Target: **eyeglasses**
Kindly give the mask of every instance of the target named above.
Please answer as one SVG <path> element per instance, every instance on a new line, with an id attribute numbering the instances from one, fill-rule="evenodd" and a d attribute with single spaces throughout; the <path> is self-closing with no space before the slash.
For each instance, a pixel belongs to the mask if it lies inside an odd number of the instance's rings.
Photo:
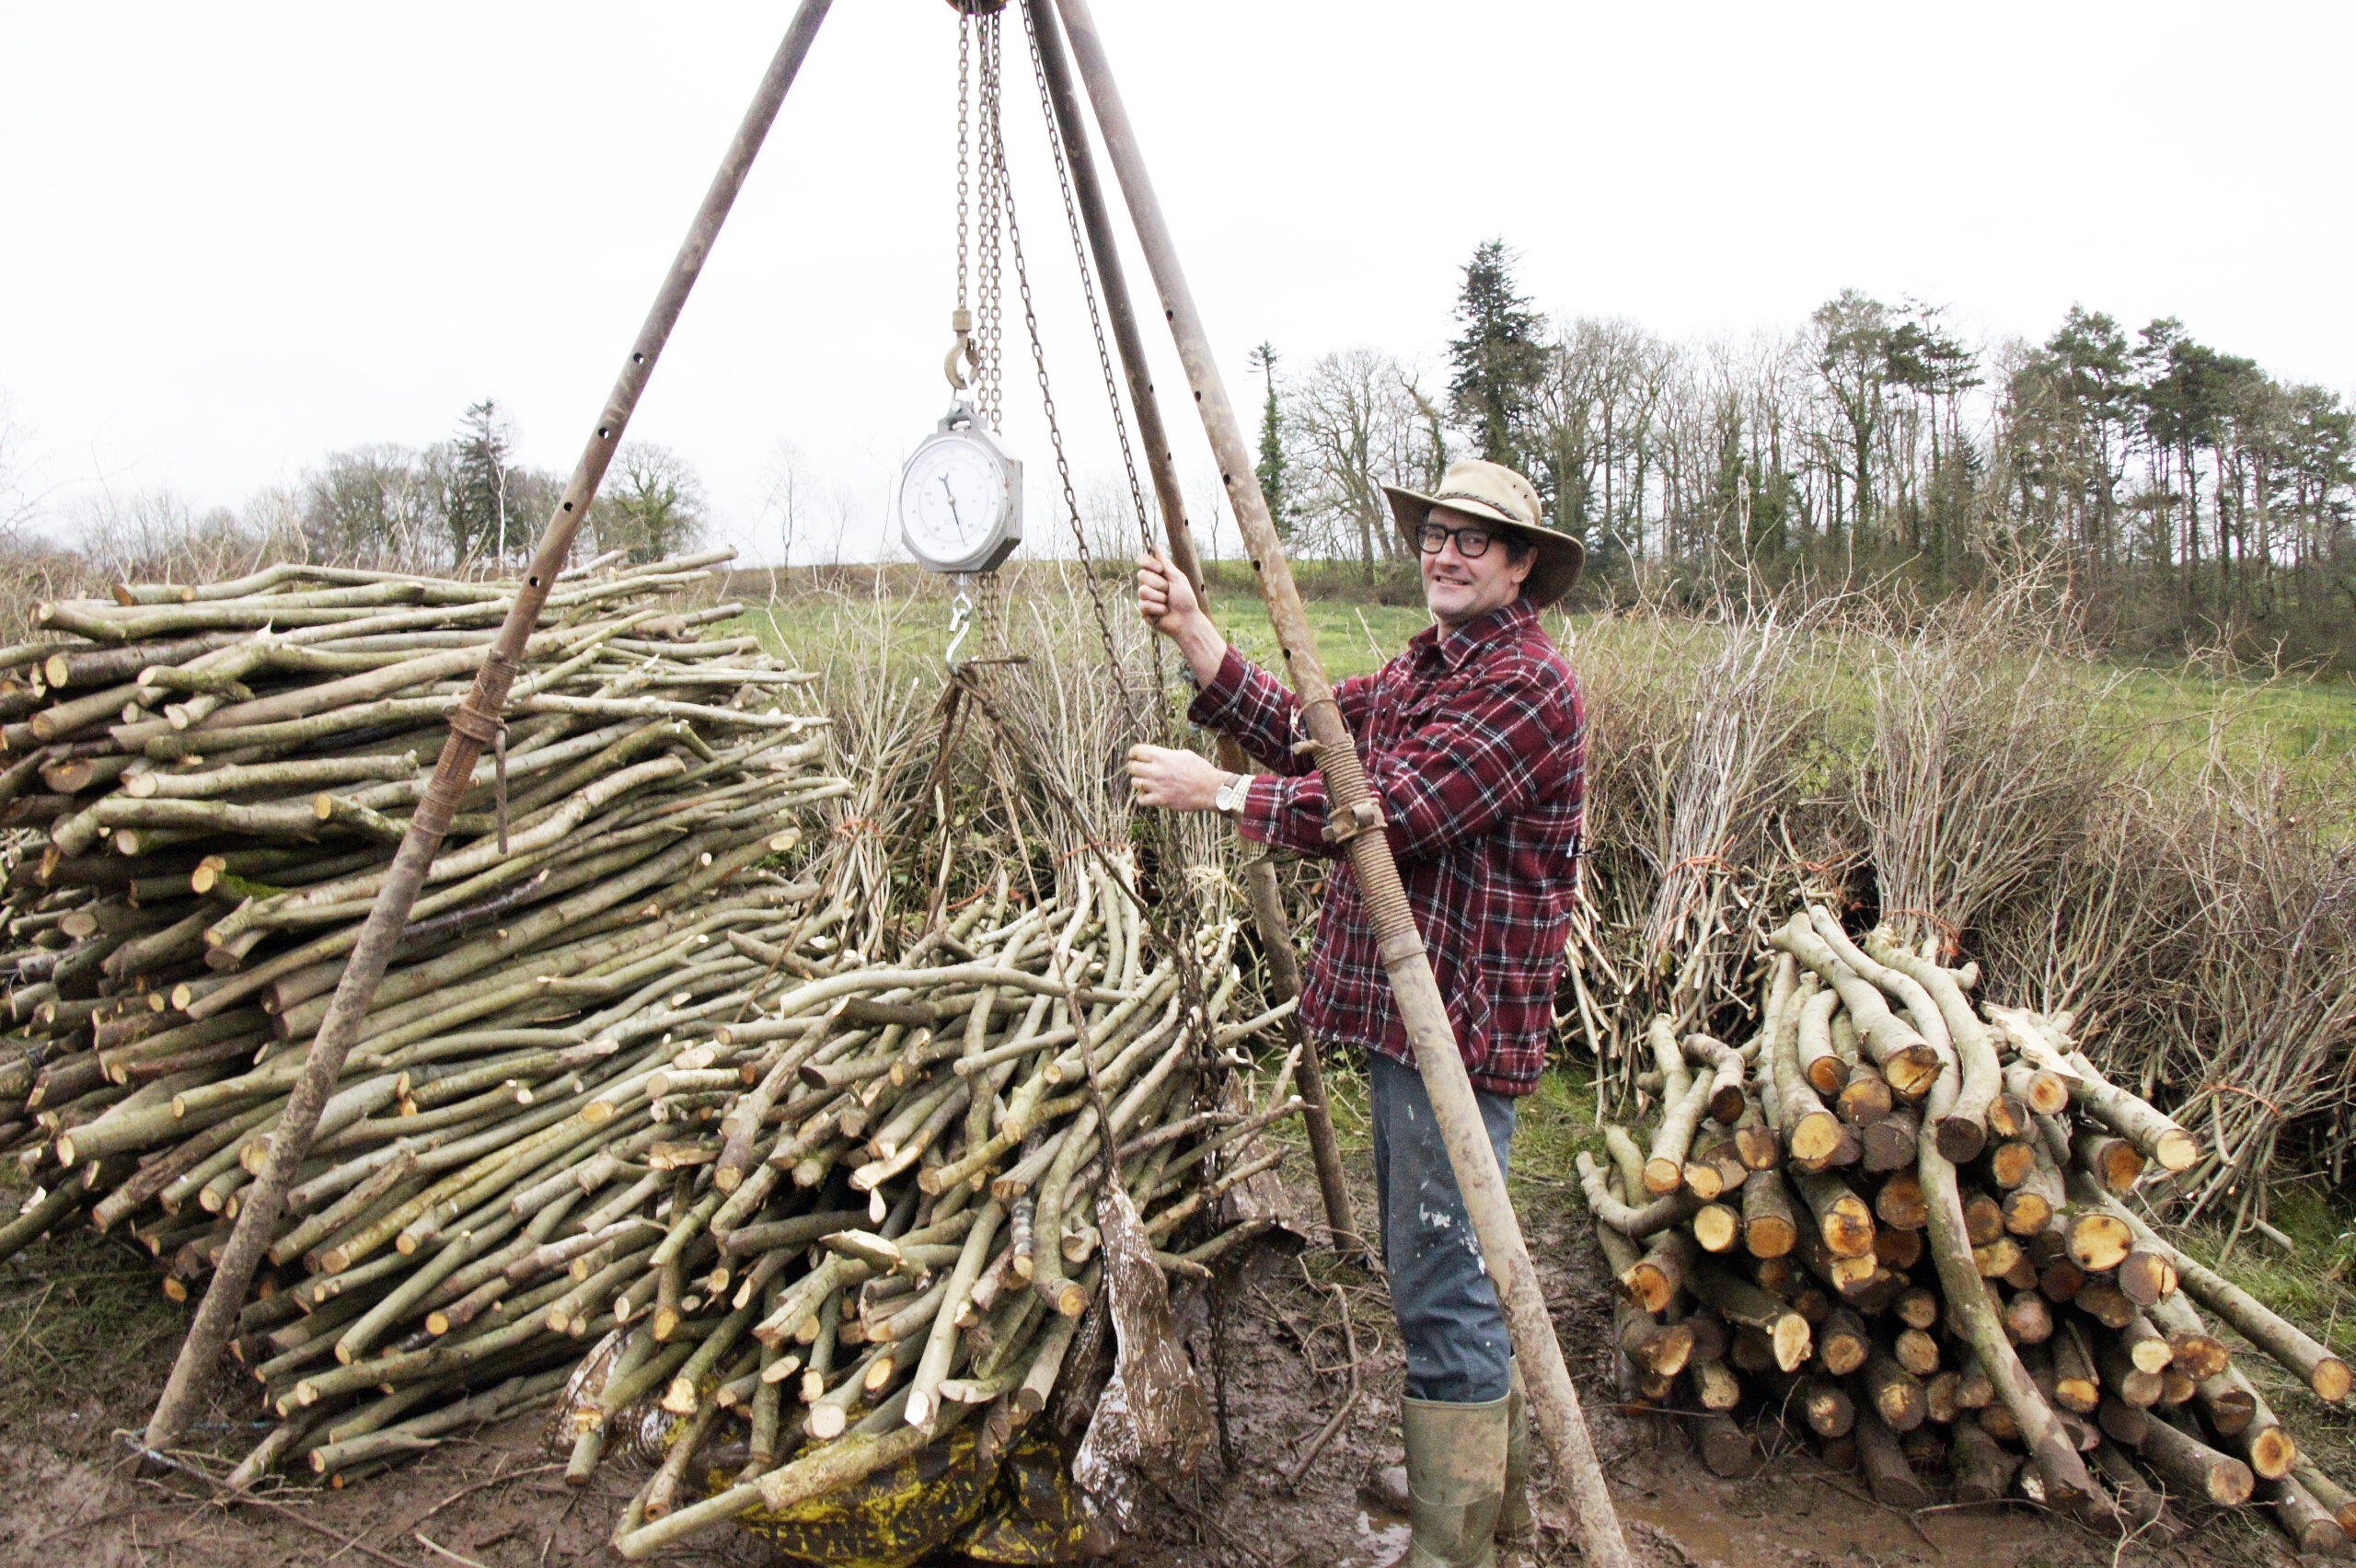
<path id="1" fill-rule="evenodd" d="M 1486 553 L 1496 535 L 1492 529 L 1476 526 L 1451 528 L 1427 521 L 1418 525 L 1415 536 L 1419 550 L 1425 554 L 1438 554 L 1450 538 L 1454 539 L 1461 556 L 1468 559 L 1479 559 Z"/>

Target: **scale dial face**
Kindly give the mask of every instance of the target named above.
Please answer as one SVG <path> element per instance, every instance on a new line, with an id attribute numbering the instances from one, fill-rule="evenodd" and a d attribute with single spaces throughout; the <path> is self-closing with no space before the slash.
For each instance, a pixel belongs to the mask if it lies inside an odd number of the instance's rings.
<path id="1" fill-rule="evenodd" d="M 941 430 L 922 443 L 905 466 L 898 487 L 897 507 L 904 541 L 920 562 L 938 571 L 986 571 L 1002 561 L 1020 540 L 1021 466 L 986 432 L 969 427 Z"/>

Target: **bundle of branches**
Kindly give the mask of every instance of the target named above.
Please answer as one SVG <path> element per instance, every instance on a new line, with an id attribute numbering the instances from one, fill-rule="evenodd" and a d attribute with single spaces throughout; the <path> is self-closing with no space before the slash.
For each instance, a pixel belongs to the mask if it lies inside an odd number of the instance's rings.
<path id="1" fill-rule="evenodd" d="M 1961 935 L 2039 876 L 2082 838 L 2092 809 L 2121 770 L 2122 744 L 2095 716 L 2119 679 L 2095 679 L 2046 583 L 2032 576 L 2008 582 L 1994 596 L 1951 599 L 1873 671 L 1873 746 L 1854 773 L 1854 808 L 1866 831 L 1884 923 L 1910 937 L 1934 930 L 1950 956 L 1958 951 Z"/>
<path id="2" fill-rule="evenodd" d="M 1253 1134 L 1299 1107 L 1280 1084 L 1260 1109 L 1236 1100 L 1197 1111 L 1198 1090 L 1225 1049 L 1279 1016 L 1223 1022 L 1238 986 L 1232 919 L 1195 934 L 1192 959 L 1218 979 L 1201 1011 L 1184 1005 L 1177 963 L 1150 954 L 1138 908 L 1113 872 L 1082 871 L 1070 902 L 1052 896 L 1013 916 L 1005 893 L 961 912 L 899 964 L 810 971 L 744 1020 L 718 1026 L 696 1072 L 736 1083 L 710 1135 L 690 1144 L 654 1144 L 675 1173 L 643 1191 L 646 1220 L 595 1243 L 573 1272 L 594 1271 L 563 1309 L 575 1324 L 610 1301 L 629 1332 L 570 1402 L 571 1474 L 583 1481 L 636 1399 L 653 1393 L 684 1423 L 621 1521 L 616 1543 L 631 1556 L 753 1507 L 771 1516 L 911 1457 L 973 1416 L 984 1457 L 1000 1451 L 1054 1392 L 1068 1359 L 1085 1383 L 1104 1335 L 1100 1257 L 1120 1230 L 1172 1275 L 1207 1279 L 1210 1262 L 1274 1223 L 1267 1216 L 1242 1219 L 1176 1253 L 1162 1249 L 1279 1157 L 1253 1150 Z M 718 1464 L 733 1477 L 718 1494 L 679 1507 L 682 1479 Z"/>
<path id="3" fill-rule="evenodd" d="M 15 805 L 50 826 L 12 845 L 5 911 L 12 1039 L 0 1060 L 0 1138 L 17 1145 L 35 1197 L 0 1233 L 2 1253 L 84 1210 L 101 1229 L 130 1228 L 169 1262 L 176 1297 L 204 1277 L 265 1147 L 455 706 L 512 596 L 509 586 L 294 566 L 221 585 L 120 591 L 121 605 L 46 605 L 41 618 L 82 637 L 8 651 Z M 715 935 L 809 894 L 755 867 L 799 836 L 786 819 L 848 789 L 817 768 L 823 721 L 778 710 L 803 678 L 745 639 L 695 642 L 696 628 L 735 608 L 685 614 L 664 602 L 705 579 L 709 556 L 631 568 L 595 562 L 559 588 L 524 661 L 505 743 L 479 769 L 374 1005 L 287 1215 L 282 1267 L 354 1221 L 400 1211 L 444 1176 L 508 1154 L 565 1116 L 632 1056 L 572 1020 L 587 1011 L 616 1024 L 653 1020 Z M 415 1211 L 362 1251 L 420 1246 Z M 335 1293 L 294 1293 L 292 1275 L 273 1311 L 308 1313 Z M 725 883 L 752 889 L 701 907 Z"/>
<path id="4" fill-rule="evenodd" d="M 1767 889 L 1783 864 L 1775 832 L 1796 795 L 1805 732 L 1820 714 L 1798 695 L 1797 672 L 1824 612 L 1793 612 L 1771 602 L 1760 607 L 1721 603 L 1717 619 L 1690 623 L 1675 637 L 1656 636 L 1640 651 L 1613 649 L 1591 631 L 1576 643 L 1583 665 L 1591 664 L 1588 894 L 1576 916 L 1568 975 L 1575 1008 L 1562 1022 L 1584 1036 L 1602 1068 L 1626 1091 L 1647 1058 L 1640 1020 L 1655 1009 L 1668 1012 L 1679 1028 L 1728 1027 L 1730 1013 L 1747 1017 L 1738 980 L 1766 930 Z"/>
<path id="5" fill-rule="evenodd" d="M 117 640 L 16 650 L 11 700 L 41 705 L 0 737 L 25 753 L 6 772 L 25 818 L 48 819 L 47 839 L 14 846 L 7 891 L 11 1020 L 34 1043 L 0 1066 L 0 1125 L 34 1112 L 51 1138 L 130 1098 L 150 1107 L 234 1071 L 237 1060 L 305 1043 L 314 1032 L 426 780 L 425 769 L 510 598 L 501 585 L 397 577 L 315 590 L 314 581 L 380 574 L 281 567 L 234 583 L 172 591 L 124 588 L 125 606 L 48 605 L 43 619 Z M 548 625 L 530 640 L 498 752 L 479 766 L 375 1008 L 372 1032 L 393 1049 L 499 1013 L 549 1013 L 552 993 L 511 972 L 537 943 L 629 923 L 631 895 L 719 858 L 758 857 L 781 812 L 848 788 L 814 769 L 825 721 L 780 710 L 779 698 L 804 679 L 744 639 L 696 643 L 692 629 L 735 606 L 683 616 L 655 600 L 703 579 L 703 558 L 585 576 L 550 595 Z"/>
<path id="6" fill-rule="evenodd" d="M 2278 1361 L 2327 1401 L 2349 1397 L 2350 1367 L 2324 1344 L 2183 1253 L 2125 1201 L 2148 1166 L 2181 1172 L 2200 1158 L 2191 1136 L 2074 1050 L 2066 1020 L 1971 1001 L 1975 976 L 1880 931 L 1857 943 L 1824 911 L 1807 908 L 1774 933 L 1760 1033 L 1738 1046 L 1673 1032 L 1664 1017 L 1649 1030 L 1663 1113 L 1646 1146 L 1607 1128 L 1611 1170 L 1582 1155 L 1580 1179 L 1624 1297 L 1614 1327 L 1630 1398 L 1687 1413 L 1706 1460 L 1727 1474 L 1756 1464 L 1755 1435 L 1735 1417 L 1798 1433 L 1832 1463 L 1863 1470 L 1877 1498 L 1897 1507 L 1922 1507 L 1943 1473 L 1962 1503 L 2015 1497 L 2114 1521 L 2157 1524 L 2165 1494 L 2232 1506 L 2263 1499 L 2303 1551 L 2339 1550 L 2356 1518 L 2348 1493 L 2315 1469 L 2239 1367 L 2212 1319 Z"/>
<path id="7" fill-rule="evenodd" d="M 2240 769 L 2212 753 L 2198 790 L 2208 810 L 2169 824 L 2177 865 L 2191 905 L 2179 963 L 2151 989 L 2160 1026 L 2134 1035 L 2147 1049 L 2128 1057 L 2134 1070 L 2169 1085 L 2181 1115 L 2203 1132 L 2204 1159 L 2178 1186 L 2190 1216 L 2232 1201 L 2235 1233 L 2264 1214 L 2266 1177 L 2287 1143 L 2340 1177 L 2356 1113 L 2356 850 L 2346 800 L 2296 788 L 2273 766 Z"/>
<path id="8" fill-rule="evenodd" d="M 659 712 L 606 733 L 603 707 L 525 711 L 508 747 L 508 853 L 479 803 L 476 841 L 446 853 L 323 1119 L 235 1342 L 280 1423 L 237 1470 L 240 1482 L 277 1465 L 347 1480 L 434 1445 L 445 1432 L 566 1392 L 558 1428 L 578 1482 L 615 1440 L 660 1433 L 663 1460 L 622 1523 L 633 1554 L 702 1525 L 840 1490 L 978 1414 L 979 1442 L 1002 1448 L 1052 1389 L 1101 1380 L 1103 1313 L 1085 1317 L 1124 1245 L 1137 1273 L 1192 1277 L 1271 1221 L 1228 1222 L 1231 1198 L 1273 1164 L 1254 1135 L 1299 1108 L 1286 1070 L 1258 1107 L 1231 1088 L 1232 1046 L 1289 1009 L 1233 1024 L 1235 920 L 1218 915 L 1177 932 L 1148 921 L 1130 851 L 1109 839 L 1080 842 L 964 747 L 930 774 L 900 695 L 859 709 L 858 784 L 824 774 L 796 722 L 708 740 L 721 721 Z M 43 997 L 27 1009 L 52 1035 L 13 1068 L 35 1198 L 0 1234 L 0 1255 L 84 1211 L 167 1260 L 167 1291 L 186 1295 L 223 1245 L 325 1002 L 335 939 L 364 908 L 385 848 L 223 848 L 183 863 L 61 855 L 24 878 L 15 904 L 43 986 L 79 944 L 183 928 L 165 956 L 74 966 L 88 994 Z M 541 693 L 577 674 L 601 693 L 566 702 L 661 701 L 674 675 L 724 668 L 740 677 L 726 714 L 774 694 L 751 650 L 724 642 L 637 649 L 596 622 L 597 644 L 552 647 L 525 677 Z M 818 802 L 837 819 L 797 882 L 760 863 L 794 847 L 780 813 Z M 725 1465 L 724 1502 L 677 1508 L 683 1482 Z M 940 820 L 943 804 L 997 798 L 1007 818 Z M 347 765 L 354 735 L 291 757 Z M 76 920 L 113 898 L 141 925 Z M 131 862 L 98 888 L 56 872 Z M 271 933 L 215 966 L 202 962 L 255 928 Z M 610 653 L 629 654 L 631 697 L 618 694 Z M 588 796 L 554 836 L 549 812 Z"/>

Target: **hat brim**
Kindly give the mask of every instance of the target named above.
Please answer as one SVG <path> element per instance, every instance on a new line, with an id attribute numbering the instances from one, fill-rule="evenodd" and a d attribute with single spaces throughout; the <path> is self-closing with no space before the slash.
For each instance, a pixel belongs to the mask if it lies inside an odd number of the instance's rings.
<path id="1" fill-rule="evenodd" d="M 1547 608 L 1565 596 L 1582 573 L 1585 551 L 1582 542 L 1551 528 L 1534 528 L 1475 498 L 1454 496 L 1445 502 L 1399 487 L 1381 486 L 1393 515 L 1395 525 L 1411 558 L 1419 554 L 1415 535 L 1436 504 L 1509 529 L 1536 548 L 1536 556 L 1521 594 L 1536 608 Z"/>

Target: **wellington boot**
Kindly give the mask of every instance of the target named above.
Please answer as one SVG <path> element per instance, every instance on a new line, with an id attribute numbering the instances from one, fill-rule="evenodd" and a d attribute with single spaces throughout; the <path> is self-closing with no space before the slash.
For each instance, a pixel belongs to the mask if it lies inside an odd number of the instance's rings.
<path id="1" fill-rule="evenodd" d="M 1535 1544 L 1536 1526 L 1528 1493 L 1530 1461 L 1530 1432 L 1525 1382 L 1517 1361 L 1511 1368 L 1511 1381 L 1507 1402 L 1507 1428 L 1502 1505 L 1496 1531 L 1499 1546 L 1510 1553 Z"/>
<path id="2" fill-rule="evenodd" d="M 1403 1400 L 1403 1425 L 1409 1485 L 1410 1543 L 1390 1568 L 1496 1568 L 1496 1535 L 1502 1507 L 1510 1395 L 1485 1403 L 1469 1404 Z"/>

